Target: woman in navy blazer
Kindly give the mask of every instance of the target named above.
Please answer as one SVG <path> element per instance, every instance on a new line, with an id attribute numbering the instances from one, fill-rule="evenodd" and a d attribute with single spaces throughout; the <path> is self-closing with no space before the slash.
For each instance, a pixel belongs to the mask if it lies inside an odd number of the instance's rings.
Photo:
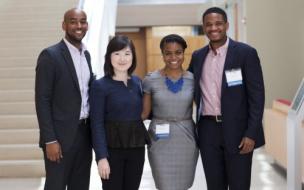
<path id="1" fill-rule="evenodd" d="M 109 42 L 105 58 L 104 70 L 105 76 L 102 78 L 93 82 L 90 92 L 90 108 L 93 148 L 96 154 L 96 160 L 98 164 L 98 170 L 102 180 L 102 185 L 104 190 L 137 190 L 139 187 L 143 170 L 145 155 L 145 144 L 149 142 L 148 134 L 141 118 L 142 106 L 142 95 L 141 82 L 138 77 L 131 75 L 136 66 L 136 56 L 133 43 L 125 36 L 116 36 Z"/>

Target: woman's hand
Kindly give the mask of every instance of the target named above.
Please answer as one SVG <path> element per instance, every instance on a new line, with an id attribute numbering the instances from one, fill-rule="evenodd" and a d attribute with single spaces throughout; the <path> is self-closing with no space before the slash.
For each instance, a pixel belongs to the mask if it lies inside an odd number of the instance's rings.
<path id="1" fill-rule="evenodd" d="M 100 159 L 98 162 L 98 171 L 101 178 L 106 180 L 109 179 L 110 172 L 110 168 L 107 158 L 102 158 L 104 159 Z"/>

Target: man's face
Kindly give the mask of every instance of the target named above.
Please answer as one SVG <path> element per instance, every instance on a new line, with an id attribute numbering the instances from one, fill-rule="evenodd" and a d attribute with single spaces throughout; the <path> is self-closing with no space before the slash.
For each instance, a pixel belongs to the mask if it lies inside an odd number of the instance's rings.
<path id="1" fill-rule="evenodd" d="M 226 38 L 226 31 L 228 30 L 229 24 L 229 23 L 224 21 L 224 19 L 222 15 L 217 13 L 210 13 L 205 16 L 203 22 L 203 29 L 205 33 L 209 39 L 211 43 L 225 42 Z"/>
<path id="2" fill-rule="evenodd" d="M 88 29 L 88 25 L 86 15 L 83 11 L 79 10 L 70 10 L 65 16 L 64 21 L 62 25 L 62 27 L 66 34 L 65 35 L 66 39 L 72 44 L 79 44 L 85 35 Z"/>

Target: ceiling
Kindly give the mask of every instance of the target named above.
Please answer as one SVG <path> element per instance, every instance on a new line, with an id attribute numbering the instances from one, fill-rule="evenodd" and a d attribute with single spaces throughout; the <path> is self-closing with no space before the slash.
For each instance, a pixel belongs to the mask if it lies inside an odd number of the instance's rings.
<path id="1" fill-rule="evenodd" d="M 118 0 L 118 3 L 121 4 L 133 4 L 131 5 L 138 4 L 179 4 L 196 3 L 205 3 L 211 0 Z"/>
<path id="2" fill-rule="evenodd" d="M 206 0 L 144 0 L 118 0 L 117 17 L 116 27 L 130 27 L 153 26 L 160 26 L 193 25 L 200 25 L 202 13 L 208 8 L 215 5 L 214 1 Z M 217 1 L 216 5 L 220 6 L 224 4 L 223 1 Z"/>

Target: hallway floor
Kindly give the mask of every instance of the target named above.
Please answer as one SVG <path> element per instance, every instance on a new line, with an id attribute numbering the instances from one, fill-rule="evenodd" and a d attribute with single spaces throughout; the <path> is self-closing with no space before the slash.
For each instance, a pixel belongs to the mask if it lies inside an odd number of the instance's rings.
<path id="1" fill-rule="evenodd" d="M 261 150 L 255 151 L 253 164 L 252 181 L 252 190 L 286 190 L 286 173 L 273 163 L 273 161 L 270 157 L 266 155 L 263 149 L 259 149 Z M 43 190 L 44 178 L 0 178 L 0 190 Z M 156 190 L 154 184 L 149 164 L 148 159 L 146 159 L 140 190 Z M 200 159 L 197 166 L 195 181 L 193 185 L 190 190 L 202 190 L 207 189 L 204 177 L 204 173 Z M 92 167 L 92 172 L 90 190 L 96 190 L 101 189 L 101 182 L 98 175 L 96 165 L 94 161 Z"/>

